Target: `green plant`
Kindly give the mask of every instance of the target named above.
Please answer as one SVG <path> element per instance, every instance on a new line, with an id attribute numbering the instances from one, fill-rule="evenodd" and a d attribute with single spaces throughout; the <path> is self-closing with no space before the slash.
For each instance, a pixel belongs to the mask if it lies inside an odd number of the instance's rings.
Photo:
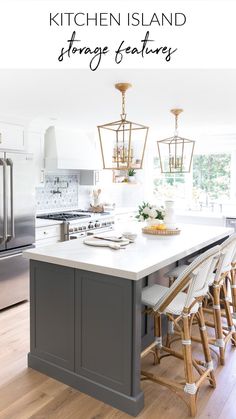
<path id="1" fill-rule="evenodd" d="M 128 173 L 128 176 L 132 177 L 133 176 L 137 173 L 135 171 L 132 167 L 132 169 L 129 169 L 127 173 Z"/>
<path id="2" fill-rule="evenodd" d="M 135 217 L 141 221 L 147 220 L 150 219 L 154 219 L 163 220 L 165 215 L 164 208 L 162 207 L 156 207 L 147 202 L 143 202 L 138 208 L 138 215 Z"/>
<path id="3" fill-rule="evenodd" d="M 194 156 L 193 163 L 193 187 L 198 190 L 199 196 L 201 193 L 201 200 L 204 200 L 204 193 L 205 195 L 206 205 L 208 200 L 213 201 L 230 197 L 231 157 L 230 153 L 222 153 L 220 154 L 203 154 Z"/>

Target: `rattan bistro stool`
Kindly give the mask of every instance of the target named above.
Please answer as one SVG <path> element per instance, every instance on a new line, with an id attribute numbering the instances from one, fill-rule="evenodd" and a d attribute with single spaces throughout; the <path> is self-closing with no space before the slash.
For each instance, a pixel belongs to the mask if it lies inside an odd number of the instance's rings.
<path id="1" fill-rule="evenodd" d="M 155 284 L 144 288 L 142 294 L 142 303 L 147 306 L 146 312 L 154 317 L 154 342 L 141 353 L 142 358 L 151 353 L 154 355 L 154 364 L 160 363 L 164 352 L 177 358 L 183 360 L 185 377 L 184 382 L 179 382 L 142 370 L 141 373 L 141 379 L 151 380 L 156 383 L 162 384 L 172 390 L 188 403 L 191 415 L 195 417 L 196 411 L 196 398 L 200 386 L 205 379 L 208 379 L 211 386 L 216 387 L 215 379 L 205 324 L 202 308 L 202 301 L 208 291 L 208 280 L 212 275 L 215 269 L 219 256 L 219 251 L 220 247 L 216 246 L 206 252 L 198 258 L 182 272 L 170 288 Z M 161 323 L 161 314 L 165 314 L 170 320 L 174 322 L 175 327 L 181 333 L 182 343 L 182 351 L 178 352 L 166 346 L 162 346 Z M 199 326 L 205 362 L 193 358 L 192 354 L 191 335 L 191 329 L 193 318 L 197 320 Z M 197 380 L 194 375 L 194 367 L 199 375 Z"/>
<path id="2" fill-rule="evenodd" d="M 236 320 L 236 253 L 235 251 L 231 265 L 231 271 L 229 277 L 230 284 L 231 290 L 231 295 L 230 304 L 233 308 L 232 318 L 235 320 Z"/>
<path id="3" fill-rule="evenodd" d="M 228 284 L 231 283 L 231 288 L 234 293 L 235 287 L 235 274 L 232 275 L 232 261 L 233 263 L 236 249 L 236 234 L 234 234 L 222 243 L 220 248 L 221 254 L 212 285 L 212 291 L 209 292 L 210 299 L 208 305 L 204 308 L 204 312 L 213 316 L 213 322 L 208 320 L 205 322 L 207 326 L 215 329 L 215 338 L 209 337 L 209 342 L 219 348 L 220 363 L 224 366 L 225 360 L 225 351 L 226 345 L 230 340 L 236 346 L 236 331 L 230 305 L 233 305 L 233 310 L 235 310 L 234 306 L 235 302 L 235 296 L 232 292 L 232 297 L 229 296 Z M 226 324 L 225 326 L 222 319 L 226 319 Z M 212 307 L 210 306 L 210 302 L 212 303 Z"/>
<path id="4" fill-rule="evenodd" d="M 166 276 L 169 280 L 169 286 L 173 285 L 172 284 L 177 278 L 187 267 L 190 264 L 200 255 L 196 255 L 187 259 L 186 263 L 177 266 L 173 268 L 169 271 L 165 273 L 165 278 Z"/>
<path id="5" fill-rule="evenodd" d="M 178 277 L 189 265 L 190 264 L 183 264 L 178 266 L 177 266 L 171 269 L 170 271 L 166 272 L 164 276 L 168 278 L 169 282 L 169 288 Z"/>
<path id="6" fill-rule="evenodd" d="M 187 267 L 188 266 L 199 256 L 193 256 L 195 257 L 190 257 L 187 261 L 187 263 L 182 264 L 175 267 L 170 270 L 171 271 L 166 272 L 164 276 L 168 278 L 169 280 L 169 286 L 173 285 L 172 284 L 177 278 Z"/>

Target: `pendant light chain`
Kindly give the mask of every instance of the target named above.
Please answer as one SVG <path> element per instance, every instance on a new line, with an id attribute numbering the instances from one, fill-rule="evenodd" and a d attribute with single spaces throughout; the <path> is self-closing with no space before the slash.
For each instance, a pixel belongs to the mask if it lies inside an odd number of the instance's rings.
<path id="1" fill-rule="evenodd" d="M 121 119 L 124 120 L 126 119 L 126 115 L 125 104 L 125 92 L 122 92 L 122 108 Z"/>
<path id="2" fill-rule="evenodd" d="M 178 136 L 178 114 L 176 114 L 175 117 L 175 136 Z"/>

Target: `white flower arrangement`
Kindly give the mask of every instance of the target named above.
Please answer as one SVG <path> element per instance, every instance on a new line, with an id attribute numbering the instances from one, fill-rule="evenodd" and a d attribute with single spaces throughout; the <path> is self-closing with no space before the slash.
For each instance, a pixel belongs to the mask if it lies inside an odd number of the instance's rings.
<path id="1" fill-rule="evenodd" d="M 165 214 L 164 208 L 162 207 L 156 207 L 147 202 L 147 203 L 144 202 L 139 206 L 138 210 L 138 214 L 136 217 L 139 221 L 152 220 L 158 219 L 159 220 L 163 221 Z"/>

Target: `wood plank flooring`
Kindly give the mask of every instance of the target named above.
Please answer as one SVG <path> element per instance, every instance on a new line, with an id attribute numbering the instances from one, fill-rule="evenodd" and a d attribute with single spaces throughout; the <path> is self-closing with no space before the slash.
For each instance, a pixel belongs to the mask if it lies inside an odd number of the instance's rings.
<path id="1" fill-rule="evenodd" d="M 0 312 L 0 419 L 127 419 L 132 417 L 111 407 L 31 369 L 27 369 L 27 353 L 29 349 L 29 304 L 25 303 L 7 310 Z M 214 391 L 206 384 L 201 388 L 198 398 L 198 419 L 236 419 L 236 349 L 228 345 L 226 361 L 226 366 L 217 368 L 217 387 Z M 188 418 L 188 410 L 184 403 L 173 393 L 167 389 L 156 384 L 147 381 L 142 383 L 145 397 L 145 408 L 137 419 L 181 419 Z M 173 376 L 180 378 L 182 370 L 181 361 L 168 357 L 158 366 L 160 373 L 171 372 Z M 151 357 L 144 360 L 146 366 L 151 368 Z"/>

